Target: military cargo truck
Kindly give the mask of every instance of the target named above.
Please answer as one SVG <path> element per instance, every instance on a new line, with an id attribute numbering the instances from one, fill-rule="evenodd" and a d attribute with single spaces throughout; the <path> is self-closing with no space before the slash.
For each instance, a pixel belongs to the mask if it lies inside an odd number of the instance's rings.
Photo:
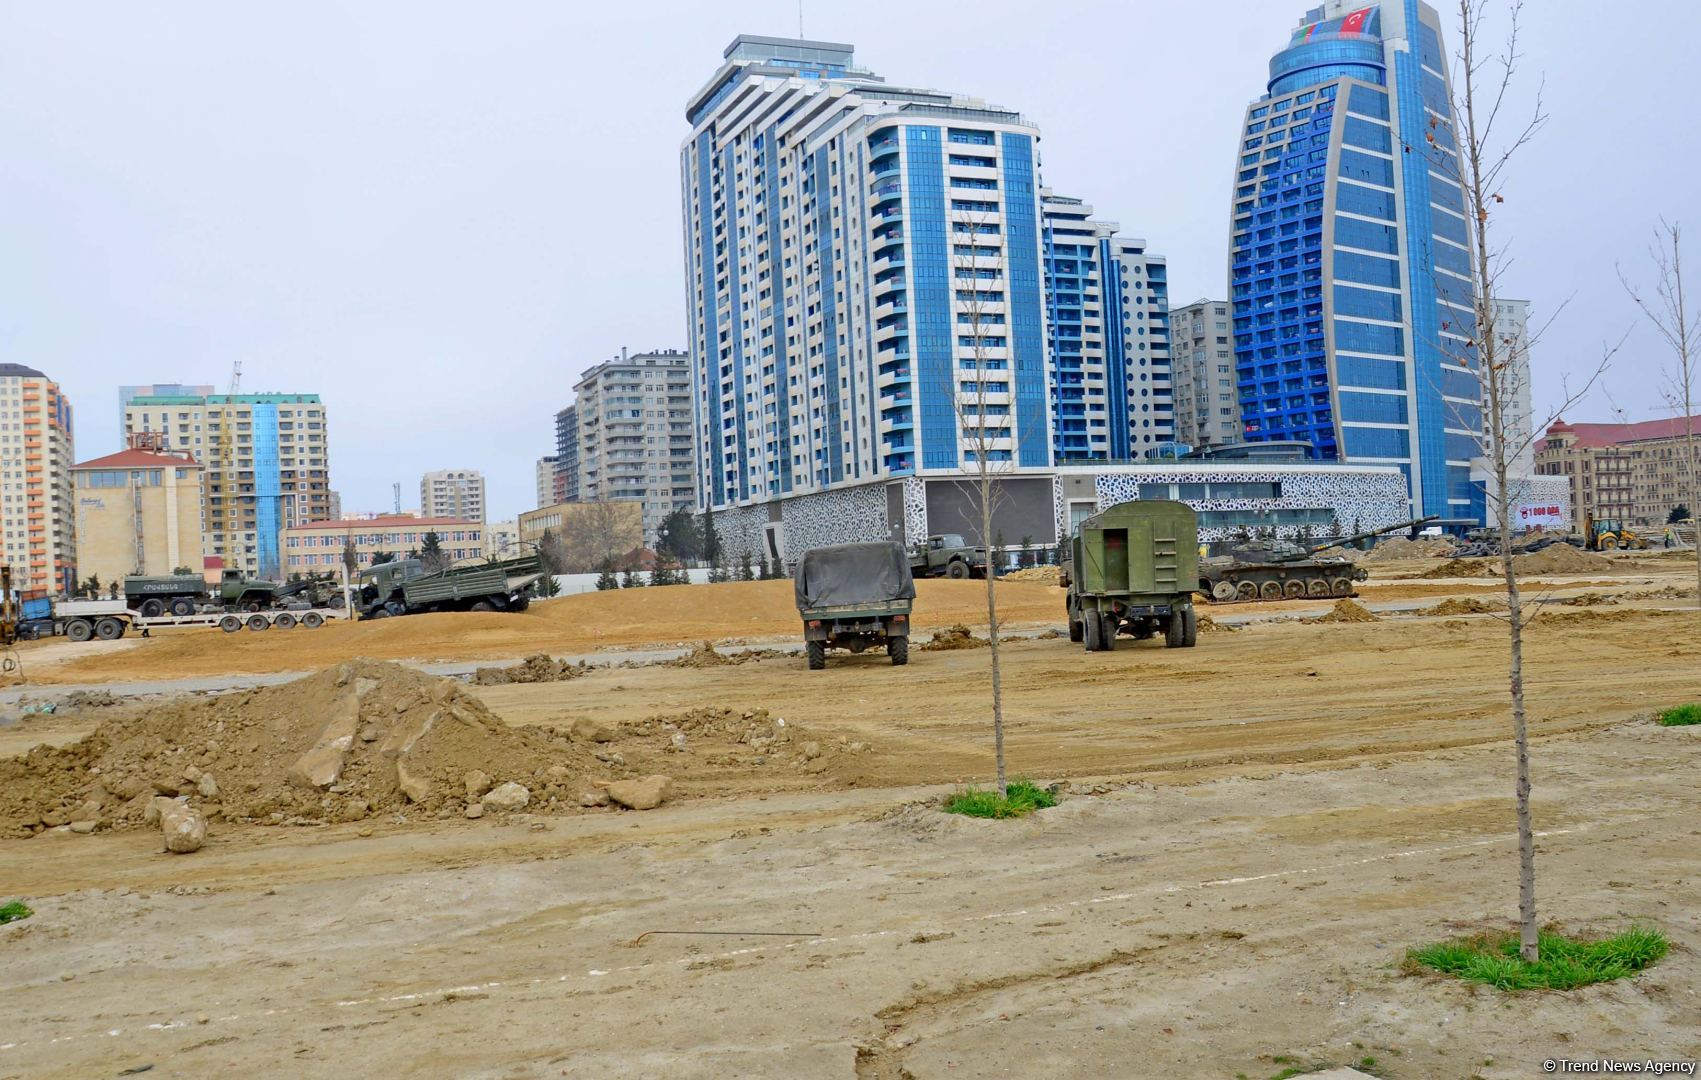
<path id="1" fill-rule="evenodd" d="M 398 560 L 361 570 L 355 601 L 360 619 L 372 619 L 411 614 L 451 611 L 525 611 L 546 570 L 540 557 L 534 553 L 508 560 L 474 563 L 429 573 L 421 560 Z"/>
<path id="2" fill-rule="evenodd" d="M 1084 520 L 1072 541 L 1070 555 L 1061 568 L 1060 583 L 1067 589 L 1066 606 L 1071 641 L 1083 643 L 1088 651 L 1114 650 L 1119 633 L 1141 640 L 1163 631 L 1168 648 L 1194 647 L 1198 634 L 1192 594 L 1198 583 L 1198 541 L 1196 512 L 1180 501 L 1142 500 L 1118 504 Z"/>
<path id="3" fill-rule="evenodd" d="M 194 613 L 199 605 L 210 598 L 210 590 L 200 575 L 173 574 L 160 576 L 126 576 L 123 582 L 123 594 L 127 607 L 137 611 L 149 618 L 156 618 L 169 613 L 176 616 L 185 616 Z"/>
<path id="4" fill-rule="evenodd" d="M 943 576 L 957 579 L 984 578 L 987 572 L 988 562 L 986 548 L 969 545 L 959 534 L 939 534 L 931 536 L 911 549 L 909 563 L 913 575 L 927 577 Z"/>
<path id="5" fill-rule="evenodd" d="M 884 646 L 894 666 L 907 664 L 911 614 L 915 590 L 910 563 L 902 546 L 891 541 L 830 546 L 808 550 L 800 561 L 794 580 L 797 607 L 802 617 L 809 670 L 824 669 L 827 649 L 842 648 L 858 654 L 870 647 Z"/>

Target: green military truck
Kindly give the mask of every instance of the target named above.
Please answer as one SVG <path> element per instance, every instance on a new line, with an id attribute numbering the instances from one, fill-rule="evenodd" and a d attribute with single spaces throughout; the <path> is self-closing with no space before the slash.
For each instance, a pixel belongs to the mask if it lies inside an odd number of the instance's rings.
<path id="1" fill-rule="evenodd" d="M 910 550 L 909 563 L 913 575 L 925 577 L 943 576 L 955 579 L 985 578 L 988 567 L 987 548 L 970 545 L 960 534 L 939 534 L 928 537 Z"/>
<path id="2" fill-rule="evenodd" d="M 412 614 L 455 611 L 494 612 L 519 612 L 527 610 L 534 591 L 546 572 L 541 558 L 535 553 L 508 560 L 480 562 L 429 573 L 421 560 L 398 560 L 361 570 L 355 602 L 360 619 L 373 619 Z"/>
<path id="3" fill-rule="evenodd" d="M 809 670 L 823 670 L 828 648 L 842 648 L 858 654 L 873 646 L 884 646 L 893 666 L 908 664 L 910 617 L 916 593 L 909 559 L 902 546 L 891 541 L 830 546 L 808 550 L 800 560 L 794 581 L 797 608 L 803 620 Z"/>
<path id="4" fill-rule="evenodd" d="M 1199 581 L 1197 520 L 1195 512 L 1182 502 L 1157 500 L 1120 503 L 1084 520 L 1072 541 L 1071 556 L 1061 567 L 1060 584 L 1066 587 L 1070 641 L 1084 643 L 1088 652 L 1113 650 L 1119 633 L 1141 640 L 1163 631 L 1169 648 L 1191 648 L 1197 643 L 1197 623 L 1192 597 Z"/>
<path id="5" fill-rule="evenodd" d="M 199 575 L 128 576 L 124 579 L 123 592 L 127 607 L 145 618 L 156 618 L 166 615 L 184 617 L 204 611 L 255 613 L 279 608 L 304 609 L 322 606 L 338 606 L 341 590 L 325 579 L 305 579 L 284 583 L 246 577 L 237 569 L 225 569 L 215 593 Z"/>
<path id="6" fill-rule="evenodd" d="M 200 605 L 209 601 L 210 591 L 203 578 L 198 575 L 175 574 L 158 576 L 127 576 L 123 582 L 123 595 L 128 609 L 136 611 L 146 618 L 157 618 L 167 614 L 180 617 L 194 614 Z"/>

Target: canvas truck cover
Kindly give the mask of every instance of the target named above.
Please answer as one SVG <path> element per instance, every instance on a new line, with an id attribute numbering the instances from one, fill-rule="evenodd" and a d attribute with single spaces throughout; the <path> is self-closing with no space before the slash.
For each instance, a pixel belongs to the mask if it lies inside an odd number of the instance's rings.
<path id="1" fill-rule="evenodd" d="M 822 607 L 851 605 L 913 599 L 916 594 L 907 554 L 901 545 L 890 541 L 841 545 L 812 549 L 803 556 L 795 577 L 796 602 L 800 612 Z"/>

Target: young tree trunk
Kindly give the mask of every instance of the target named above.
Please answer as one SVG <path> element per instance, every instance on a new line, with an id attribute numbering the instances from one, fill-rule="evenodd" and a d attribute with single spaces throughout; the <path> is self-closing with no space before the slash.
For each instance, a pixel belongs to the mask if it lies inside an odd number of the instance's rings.
<path id="1" fill-rule="evenodd" d="M 992 700 L 996 779 L 1000 797 L 1008 796 L 1004 746 L 999 623 L 996 604 L 996 587 L 997 577 L 993 554 L 989 549 L 985 575 Z M 981 506 L 981 533 L 983 537 L 991 535 L 993 483 L 985 462 L 981 462 L 980 482 Z"/>

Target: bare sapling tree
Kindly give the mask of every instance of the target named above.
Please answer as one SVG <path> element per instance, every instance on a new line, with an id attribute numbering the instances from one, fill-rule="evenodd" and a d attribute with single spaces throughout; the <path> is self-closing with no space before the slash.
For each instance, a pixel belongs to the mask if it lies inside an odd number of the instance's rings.
<path id="1" fill-rule="evenodd" d="M 1680 485 L 1692 518 L 1701 519 L 1701 457 L 1696 432 L 1697 354 L 1701 352 L 1701 306 L 1691 313 L 1686 299 L 1681 240 L 1681 225 L 1662 218 L 1651 253 L 1657 276 L 1652 297 L 1634 287 L 1620 270 L 1620 281 L 1649 323 L 1673 353 L 1663 376 L 1667 405 L 1682 417 L 1684 436 L 1682 459 L 1679 467 Z M 1701 606 L 1701 527 L 1696 528 L 1695 542 L 1698 606 Z"/>
<path id="2" fill-rule="evenodd" d="M 951 400 L 973 495 L 975 544 L 987 551 L 984 579 L 987 612 L 992 718 L 996 779 L 999 796 L 1007 796 L 1000 630 L 997 601 L 993 518 L 1002 496 L 1002 480 L 1017 464 L 1018 435 L 1031 438 L 1031 432 L 1016 430 L 1013 351 L 1009 346 L 1007 261 L 1003 253 L 1004 238 L 985 220 L 956 218 L 951 225 L 955 321 L 949 386 L 940 388 Z"/>
<path id="3" fill-rule="evenodd" d="M 1520 120 L 1507 116 L 1520 63 L 1519 30 L 1523 0 L 1459 0 L 1460 46 L 1453 84 L 1452 117 L 1430 116 L 1425 146 L 1404 148 L 1407 153 L 1423 153 L 1433 168 L 1459 182 L 1471 248 L 1470 325 L 1462 343 L 1443 338 L 1442 347 L 1453 364 L 1471 370 L 1480 384 L 1484 453 L 1492 480 L 1487 506 L 1499 541 L 1501 574 L 1507 592 L 1508 682 L 1516 763 L 1515 791 L 1519 865 L 1519 953 L 1527 963 L 1539 960 L 1534 831 L 1531 812 L 1531 780 L 1523 637 L 1528 620 L 1514 559 L 1515 508 L 1528 480 L 1512 475 L 1512 465 L 1536 438 L 1536 426 L 1519 420 L 1518 398 L 1527 367 L 1526 349 L 1540 334 L 1520 340 L 1514 327 L 1502 327 L 1500 281 L 1509 259 L 1497 236 L 1499 208 L 1506 203 L 1506 184 L 1513 159 L 1544 126 L 1547 118 L 1539 89 L 1530 112 Z M 1497 51 L 1483 42 L 1484 16 L 1494 7 L 1503 7 L 1507 24 L 1504 46 Z M 1567 384 L 1558 414 L 1581 398 L 1603 370 L 1614 350 L 1608 350 L 1586 384 L 1574 393 Z M 1444 151 L 1449 139 L 1457 146 L 1457 157 Z M 1448 285 L 1455 296 L 1463 286 L 1455 280 Z"/>

